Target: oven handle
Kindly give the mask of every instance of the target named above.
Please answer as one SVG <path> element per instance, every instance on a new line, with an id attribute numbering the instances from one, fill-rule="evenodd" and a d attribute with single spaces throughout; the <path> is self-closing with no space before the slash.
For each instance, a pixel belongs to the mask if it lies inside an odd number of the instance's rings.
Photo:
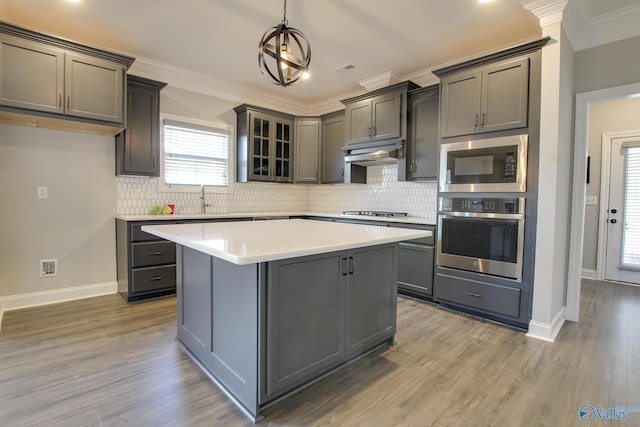
<path id="1" fill-rule="evenodd" d="M 472 218 L 487 219 L 494 219 L 517 220 L 525 220 L 525 214 L 511 214 L 489 213 L 465 212 L 459 212 L 439 211 L 438 216 L 443 218 L 462 217 Z"/>

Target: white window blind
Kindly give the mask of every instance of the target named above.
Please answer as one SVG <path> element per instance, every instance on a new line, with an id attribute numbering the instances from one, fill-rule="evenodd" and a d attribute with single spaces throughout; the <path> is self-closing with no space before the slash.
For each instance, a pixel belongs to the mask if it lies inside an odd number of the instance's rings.
<path id="1" fill-rule="evenodd" d="M 625 160 L 625 191 L 624 214 L 624 225 L 622 255 L 622 266 L 627 268 L 640 269 L 640 146 L 636 145 L 634 146 L 627 146 Z"/>
<path id="2" fill-rule="evenodd" d="M 214 128 L 169 120 L 164 120 L 163 126 L 164 158 L 164 177 L 166 185 L 195 185 L 228 186 L 228 155 L 229 133 Z"/>

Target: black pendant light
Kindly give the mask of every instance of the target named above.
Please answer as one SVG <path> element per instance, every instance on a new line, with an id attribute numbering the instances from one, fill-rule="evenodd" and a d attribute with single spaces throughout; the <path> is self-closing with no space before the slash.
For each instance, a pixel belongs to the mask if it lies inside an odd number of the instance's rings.
<path id="1" fill-rule="evenodd" d="M 309 42 L 302 32 L 292 27 L 287 27 L 288 22 L 286 18 L 286 0 L 284 0 L 284 10 L 282 22 L 277 26 L 273 27 L 266 31 L 259 44 L 259 64 L 261 72 L 274 83 L 284 87 L 292 84 L 301 79 L 308 70 L 311 56 L 311 50 Z"/>

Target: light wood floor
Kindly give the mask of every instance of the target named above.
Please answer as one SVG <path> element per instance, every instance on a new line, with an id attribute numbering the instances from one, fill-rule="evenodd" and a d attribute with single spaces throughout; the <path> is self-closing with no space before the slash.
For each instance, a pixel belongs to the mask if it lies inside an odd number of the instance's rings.
<path id="1" fill-rule="evenodd" d="M 640 406 L 640 288 L 585 280 L 582 287 L 581 323 L 566 323 L 554 344 L 527 338 L 521 332 L 399 297 L 397 345 L 359 361 L 288 400 L 266 410 L 263 426 L 582 426 L 578 411 L 585 403 L 597 407 Z M 242 426 L 251 424 L 188 358 L 175 340 L 175 298 L 168 298 L 127 306 L 115 295 L 5 313 L 0 341 L 0 426 Z M 640 413 L 631 413 L 623 426 L 640 426 Z M 596 420 L 591 425 L 620 425 L 620 421 Z"/>

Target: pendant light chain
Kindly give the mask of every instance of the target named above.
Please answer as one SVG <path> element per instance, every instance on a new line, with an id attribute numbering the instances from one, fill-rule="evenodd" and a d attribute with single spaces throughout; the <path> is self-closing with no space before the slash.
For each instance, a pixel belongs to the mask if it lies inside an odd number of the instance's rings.
<path id="1" fill-rule="evenodd" d="M 287 1 L 285 0 L 283 0 L 283 19 L 282 23 L 285 25 L 289 24 L 288 23 L 288 21 L 286 17 L 286 13 Z"/>

